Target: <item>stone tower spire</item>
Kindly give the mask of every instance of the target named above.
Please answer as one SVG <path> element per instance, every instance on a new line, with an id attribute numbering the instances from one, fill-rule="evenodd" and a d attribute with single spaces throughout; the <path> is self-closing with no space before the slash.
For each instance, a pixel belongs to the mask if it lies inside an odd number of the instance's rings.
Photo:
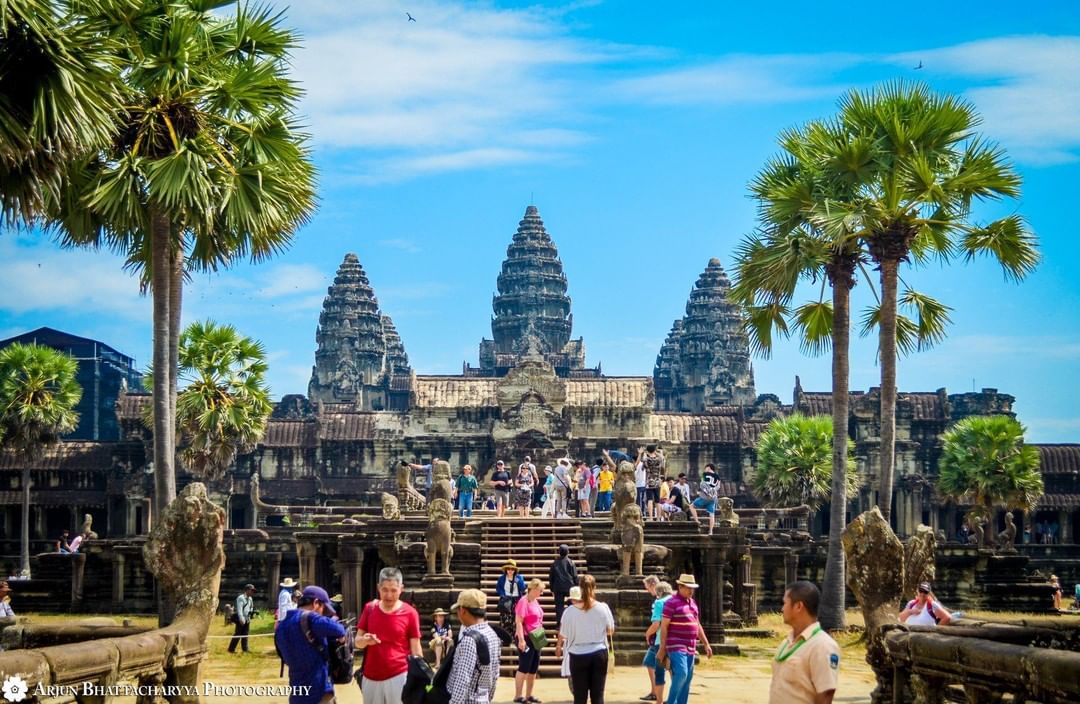
<path id="1" fill-rule="evenodd" d="M 729 299 L 731 284 L 718 259 L 713 258 L 698 279 L 690 295 L 681 329 L 677 336 L 674 328 L 665 345 L 677 342 L 671 338 L 676 337 L 678 346 L 677 365 L 669 362 L 668 366 L 678 370 L 671 380 L 661 367 L 659 358 L 654 375 L 657 385 L 657 403 L 660 408 L 698 412 L 724 405 L 752 404 L 755 399 L 753 373 L 750 361 L 748 337 L 742 326 L 743 319 L 741 309 Z M 660 383 L 668 383 L 670 390 L 661 395 Z M 666 353 L 670 359 L 674 353 L 669 349 Z"/>
<path id="2" fill-rule="evenodd" d="M 552 365 L 560 376 L 567 376 L 574 372 L 589 376 L 596 370 L 584 370 L 584 341 L 570 339 L 572 328 L 571 300 L 567 293 L 567 279 L 556 247 L 546 230 L 537 208 L 530 204 L 514 235 L 497 280 L 497 292 L 493 299 L 492 340 L 482 340 L 480 348 L 480 369 L 466 372 L 489 376 L 501 376 L 526 356 L 541 356 Z"/>
<path id="3" fill-rule="evenodd" d="M 683 325 L 683 319 L 676 319 L 673 323 L 672 327 L 659 352 L 654 369 L 654 386 L 659 410 L 679 410 L 669 404 L 673 393 L 680 383 L 679 365 L 680 361 L 679 354 Z"/>
<path id="4" fill-rule="evenodd" d="M 349 402 L 364 410 L 379 410 L 386 407 L 386 392 L 393 373 L 408 373 L 408 360 L 399 336 L 390 319 L 381 314 L 373 289 L 356 255 L 350 252 L 345 257 L 325 298 L 316 335 L 317 349 L 308 394 L 312 401 L 334 402 Z"/>

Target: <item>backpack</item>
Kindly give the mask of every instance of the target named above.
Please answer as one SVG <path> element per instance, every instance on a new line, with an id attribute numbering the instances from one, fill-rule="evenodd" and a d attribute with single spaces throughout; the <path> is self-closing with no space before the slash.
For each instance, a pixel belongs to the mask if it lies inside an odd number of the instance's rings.
<path id="1" fill-rule="evenodd" d="M 346 684 L 352 681 L 354 656 L 353 651 L 354 630 L 351 626 L 346 628 L 346 634 L 343 640 L 338 640 L 330 644 L 328 649 L 324 649 L 310 629 L 310 611 L 304 611 L 300 617 L 300 627 L 306 639 L 328 662 L 330 679 L 335 684 Z"/>
<path id="2" fill-rule="evenodd" d="M 406 681 L 401 694 L 401 704 L 448 704 L 452 698 L 447 686 L 455 655 L 460 650 L 456 646 L 442 661 L 436 673 L 422 658 L 410 655 Z M 459 644 L 462 637 L 469 637 L 475 642 L 477 657 L 477 664 L 475 674 L 480 674 L 481 668 L 490 665 L 491 657 L 487 639 L 480 633 L 471 629 L 463 634 L 459 632 Z"/>

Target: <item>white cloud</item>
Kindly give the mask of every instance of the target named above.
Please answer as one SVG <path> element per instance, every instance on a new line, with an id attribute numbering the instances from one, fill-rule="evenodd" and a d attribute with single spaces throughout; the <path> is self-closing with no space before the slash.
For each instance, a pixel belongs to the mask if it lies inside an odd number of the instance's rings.
<path id="1" fill-rule="evenodd" d="M 271 268 L 265 273 L 260 272 L 260 278 L 267 282 L 255 292 L 261 298 L 273 299 L 292 296 L 313 291 L 320 291 L 328 285 L 327 273 L 314 266 L 307 264 L 282 264 Z"/>
<path id="2" fill-rule="evenodd" d="M 403 238 L 392 238 L 388 239 L 379 240 L 378 244 L 388 248 L 397 249 L 407 253 L 418 253 L 422 250 L 414 241 Z"/>

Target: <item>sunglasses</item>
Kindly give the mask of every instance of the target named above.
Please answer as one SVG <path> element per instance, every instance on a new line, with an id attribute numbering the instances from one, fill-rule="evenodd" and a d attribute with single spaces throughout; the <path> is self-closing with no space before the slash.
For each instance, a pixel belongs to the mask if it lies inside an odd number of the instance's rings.
<path id="1" fill-rule="evenodd" d="M 923 594 L 928 594 L 931 592 L 924 590 L 920 589 L 919 588 L 918 593 Z"/>

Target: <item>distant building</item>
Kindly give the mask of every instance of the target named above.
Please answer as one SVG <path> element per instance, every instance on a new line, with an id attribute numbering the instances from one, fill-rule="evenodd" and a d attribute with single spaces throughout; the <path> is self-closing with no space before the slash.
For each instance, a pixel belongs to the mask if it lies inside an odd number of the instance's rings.
<path id="1" fill-rule="evenodd" d="M 42 328 L 14 337 L 0 341 L 0 350 L 14 343 L 33 344 L 46 346 L 71 355 L 79 364 L 77 379 L 83 391 L 81 400 L 76 409 L 79 414 L 79 424 L 75 431 L 64 438 L 70 440 L 115 441 L 121 439 L 115 405 L 123 384 L 131 391 L 142 390 L 142 375 L 136 370 L 134 359 L 121 353 L 105 343 L 77 336 L 47 327 Z"/>

